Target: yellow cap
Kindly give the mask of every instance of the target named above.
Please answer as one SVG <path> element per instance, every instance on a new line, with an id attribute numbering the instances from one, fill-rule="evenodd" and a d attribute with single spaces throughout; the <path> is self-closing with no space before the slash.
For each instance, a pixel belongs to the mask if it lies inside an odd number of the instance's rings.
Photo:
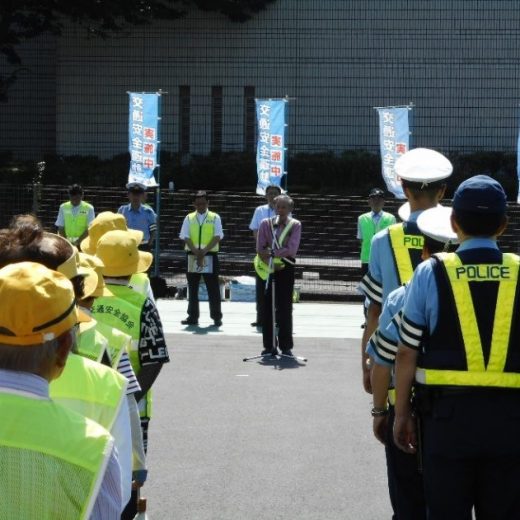
<path id="1" fill-rule="evenodd" d="M 104 265 L 102 261 L 98 257 L 84 253 L 79 253 L 79 263 L 82 268 L 87 268 L 92 270 L 96 273 L 97 277 L 97 285 L 95 289 L 89 296 L 94 297 L 109 296 L 113 296 L 113 293 L 109 290 L 104 281 L 103 272 Z M 84 296 L 87 298 L 87 295 Z"/>
<path id="2" fill-rule="evenodd" d="M 72 284 L 65 276 L 40 264 L 32 262 L 21 262 L 6 266 L 0 270 L 0 344 L 18 345 L 23 346 L 38 345 L 54 339 L 74 327 L 80 320 L 77 310 Z"/>
<path id="3" fill-rule="evenodd" d="M 96 256 L 104 263 L 103 275 L 117 277 L 130 275 L 147 271 L 153 260 L 153 254 L 138 250 L 138 243 L 134 236 L 128 231 L 110 231 L 103 235 L 97 244 Z"/>
<path id="4" fill-rule="evenodd" d="M 128 230 L 125 217 L 121 214 L 106 211 L 99 214 L 97 216 L 91 223 L 88 230 L 88 235 L 81 243 L 81 250 L 86 253 L 92 255 L 96 254 L 96 250 L 99 239 L 106 233 L 114 230 L 129 231 L 135 238 L 139 245 L 143 239 L 143 232 L 138 230 Z"/>

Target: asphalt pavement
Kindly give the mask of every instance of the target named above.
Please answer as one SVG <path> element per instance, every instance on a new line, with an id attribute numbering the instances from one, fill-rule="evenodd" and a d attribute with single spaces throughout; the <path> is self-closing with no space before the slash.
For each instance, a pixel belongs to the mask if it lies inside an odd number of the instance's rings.
<path id="1" fill-rule="evenodd" d="M 384 450 L 371 433 L 370 398 L 362 389 L 359 366 L 359 343 L 362 312 L 360 305 L 300 303 L 294 306 L 295 354 L 308 357 L 308 364 L 289 360 L 242 361 L 243 357 L 257 355 L 261 349 L 261 334 L 248 324 L 254 319 L 254 304 L 230 302 L 223 303 L 224 323 L 220 329 L 213 328 L 207 314 L 207 304 L 201 303 L 200 327 L 183 327 L 179 321 L 185 317 L 186 301 L 164 300 L 158 304 L 165 327 L 171 360 L 163 369 L 155 386 L 154 409 L 149 442 L 149 480 L 142 493 L 148 498 L 148 509 L 151 520 L 216 519 L 220 520 L 307 519 L 334 520 L 382 520 L 392 518 L 386 486 Z"/>

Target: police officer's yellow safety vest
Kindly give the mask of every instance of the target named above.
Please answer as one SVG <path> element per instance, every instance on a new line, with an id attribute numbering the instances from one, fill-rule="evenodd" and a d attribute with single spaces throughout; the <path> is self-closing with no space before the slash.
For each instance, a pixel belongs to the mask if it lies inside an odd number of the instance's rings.
<path id="1" fill-rule="evenodd" d="M 456 311 L 462 334 L 467 370 L 451 367 L 449 361 L 443 363 L 443 369 L 434 367 L 428 357 L 428 348 L 419 361 L 419 366 L 416 371 L 416 382 L 426 385 L 470 386 L 489 387 L 520 388 L 520 372 L 507 372 L 506 367 L 513 319 L 519 319 L 513 316 L 514 302 L 517 288 L 520 257 L 513 254 L 503 254 L 502 264 L 479 264 L 475 265 L 463 264 L 455 253 L 442 253 L 435 255 L 444 265 L 453 294 Z M 469 285 L 469 281 L 478 283 L 483 282 L 498 282 L 498 294 L 494 311 L 494 319 L 489 358 L 486 365 L 483 351 L 481 337 Z M 493 305 L 495 302 L 487 302 L 486 305 Z"/>
<path id="2" fill-rule="evenodd" d="M 113 439 L 106 429 L 95 422 L 47 399 L 17 395 L 14 391 L 0 388 L 0 481 L 1 495 L 0 518 L 7 520 L 44 520 L 73 519 L 85 520 L 90 518 L 112 449 Z"/>
<path id="3" fill-rule="evenodd" d="M 422 250 L 424 242 L 424 237 L 420 235 L 405 234 L 403 224 L 399 223 L 388 227 L 390 242 L 393 253 L 400 285 L 409 281 L 412 277 L 414 269 L 410 255 L 410 250 Z"/>
<path id="4" fill-rule="evenodd" d="M 110 431 L 116 419 L 123 401 L 126 397 L 128 382 L 126 378 L 111 368 L 78 355 L 70 353 L 67 363 L 61 376 L 49 385 L 50 396 L 56 402 L 95 421 Z"/>
<path id="5" fill-rule="evenodd" d="M 374 223 L 371 212 L 363 214 L 359 218 L 360 229 L 362 238 L 360 258 L 362 263 L 369 263 L 371 241 L 374 235 L 381 230 L 386 228 L 395 223 L 395 217 L 389 213 L 382 211 L 381 216 L 377 222 L 377 224 Z"/>
<path id="6" fill-rule="evenodd" d="M 89 211 L 94 208 L 88 203 L 82 200 L 79 205 L 79 209 L 76 215 L 73 215 L 72 208 L 74 207 L 70 201 L 62 204 L 64 220 L 65 235 L 71 242 L 75 242 L 88 228 L 88 217 Z"/>
<path id="7" fill-rule="evenodd" d="M 108 284 L 109 287 L 114 296 L 105 296 L 96 298 L 92 307 L 92 312 L 97 320 L 116 328 L 131 336 L 131 347 L 129 353 L 130 362 L 137 376 L 140 372 L 141 368 L 139 353 L 139 346 L 141 331 L 141 311 L 147 298 L 127 286 Z M 139 404 L 142 417 L 151 417 L 151 408 L 152 402 L 151 391 L 149 391 Z"/>
<path id="8" fill-rule="evenodd" d="M 79 330 L 79 334 L 77 340 L 77 353 L 82 356 L 94 361 L 101 363 L 104 355 L 108 356 L 112 366 L 113 366 L 108 347 L 108 340 L 103 334 L 96 329 L 96 321 L 92 320 L 91 322 L 80 323 Z"/>
<path id="9" fill-rule="evenodd" d="M 285 265 L 281 258 L 277 257 L 273 257 L 273 260 L 271 269 L 269 268 L 269 264 L 265 263 L 258 254 L 254 258 L 253 263 L 255 270 L 259 277 L 263 280 L 267 280 L 268 276 L 276 270 L 283 269 Z M 283 230 L 278 238 L 278 243 L 281 248 L 284 244 L 294 223 L 292 218 L 287 224 Z M 274 228 L 271 228 L 271 229 L 274 234 Z"/>
<path id="10" fill-rule="evenodd" d="M 208 245 L 215 235 L 215 223 L 217 214 L 208 210 L 205 220 L 200 225 L 197 219 L 197 212 L 193 212 L 188 215 L 190 238 L 193 243 L 198 249 L 202 249 Z M 219 244 L 217 243 L 209 252 L 219 252 Z M 185 250 L 189 252 L 189 247 L 185 244 Z"/>

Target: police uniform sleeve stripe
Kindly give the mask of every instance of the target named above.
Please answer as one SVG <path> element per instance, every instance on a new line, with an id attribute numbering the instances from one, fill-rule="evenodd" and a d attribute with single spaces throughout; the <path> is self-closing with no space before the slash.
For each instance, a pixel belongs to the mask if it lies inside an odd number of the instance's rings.
<path id="1" fill-rule="evenodd" d="M 382 303 L 383 290 L 381 285 L 371 277 L 368 272 L 363 278 L 360 283 L 360 288 L 369 299 L 377 303 Z"/>
<path id="2" fill-rule="evenodd" d="M 416 325 L 411 322 L 403 315 L 401 325 L 399 331 L 399 335 L 401 340 L 403 344 L 410 348 L 414 349 L 418 349 L 420 347 L 425 329 Z"/>
<path id="3" fill-rule="evenodd" d="M 397 343 L 384 336 L 383 334 L 379 333 L 378 336 L 378 340 L 376 346 L 376 351 L 379 356 L 386 361 L 391 363 L 395 363 L 395 358 L 398 348 Z"/>
<path id="4" fill-rule="evenodd" d="M 155 224 L 150 224 L 149 229 L 151 231 L 155 231 L 157 227 L 157 225 Z"/>
<path id="5" fill-rule="evenodd" d="M 400 327 L 402 322 L 402 311 L 400 311 L 394 315 L 392 319 L 392 322 L 395 326 L 398 331 Z"/>
<path id="6" fill-rule="evenodd" d="M 385 348 L 380 346 L 380 335 L 377 329 L 372 336 L 369 342 L 371 344 L 373 353 L 376 363 L 381 363 L 385 365 L 390 365 L 394 364 L 395 360 L 395 353 L 391 354 L 387 352 Z"/>

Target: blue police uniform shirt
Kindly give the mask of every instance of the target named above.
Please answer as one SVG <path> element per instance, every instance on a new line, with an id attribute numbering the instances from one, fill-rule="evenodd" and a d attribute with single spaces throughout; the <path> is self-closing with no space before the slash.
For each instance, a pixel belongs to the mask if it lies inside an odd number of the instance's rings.
<path id="1" fill-rule="evenodd" d="M 433 260 L 428 260 L 420 264 L 416 269 L 410 283 L 410 288 L 406 293 L 399 333 L 400 341 L 409 348 L 420 349 L 423 337 L 427 331 L 433 331 L 437 325 L 439 302 L 438 291 L 433 270 Z M 470 238 L 462 243 L 457 249 L 456 253 L 477 249 L 499 249 L 495 241 L 488 238 Z"/>
<path id="2" fill-rule="evenodd" d="M 385 229 L 375 234 L 372 240 L 369 264 L 369 271 L 363 278 L 360 285 L 360 289 L 367 298 L 372 302 L 382 305 L 390 293 L 400 286 L 392 251 L 391 248 L 388 228 Z M 408 222 L 416 222 L 423 210 L 411 212 Z"/>
<path id="3" fill-rule="evenodd" d="M 377 364 L 384 366 L 394 367 L 399 338 L 399 327 L 401 319 L 401 313 L 404 304 L 406 292 L 409 284 L 406 285 L 399 287 L 390 293 L 383 306 L 379 319 L 378 327 L 370 339 L 367 345 L 366 352 L 373 360 Z"/>
<path id="4" fill-rule="evenodd" d="M 122 206 L 118 209 L 118 213 L 123 215 L 126 220 L 128 228 L 142 231 L 144 235 L 143 238 L 143 243 L 148 243 L 150 239 L 150 232 L 156 230 L 156 215 L 152 208 L 145 205 L 141 205 L 138 210 L 133 210 L 130 203 Z"/>

